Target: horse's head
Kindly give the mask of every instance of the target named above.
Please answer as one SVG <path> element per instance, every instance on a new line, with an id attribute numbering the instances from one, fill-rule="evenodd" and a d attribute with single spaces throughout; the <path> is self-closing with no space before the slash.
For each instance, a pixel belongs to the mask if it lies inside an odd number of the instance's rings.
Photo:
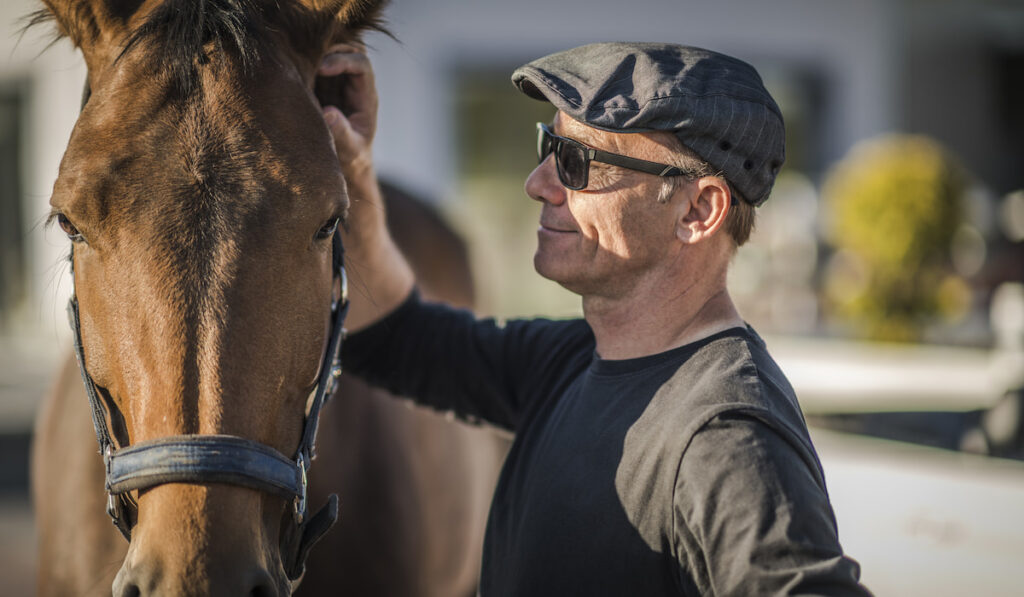
<path id="1" fill-rule="evenodd" d="M 51 199 L 54 217 L 71 239 L 82 358 L 117 456 L 127 446 L 158 445 L 130 458 L 108 459 L 108 468 L 142 469 L 150 477 L 125 484 L 134 489 L 112 502 L 132 543 L 115 585 L 115 595 L 284 595 L 294 566 L 287 551 L 296 545 L 293 490 L 275 491 L 257 478 L 276 465 L 278 477 L 301 476 L 302 463 L 289 469 L 303 437 L 306 404 L 319 379 L 332 327 L 331 306 L 340 286 L 332 258 L 334 231 L 348 204 L 343 178 L 313 90 L 319 60 L 330 43 L 352 40 L 363 29 L 374 26 L 382 0 L 44 0 L 60 31 L 81 49 L 88 67 L 90 94 L 71 137 Z M 221 436 L 223 441 L 199 450 L 187 441 L 196 434 Z M 262 460 L 257 444 L 272 448 L 286 458 Z M 184 438 L 183 445 L 159 445 L 167 437 Z"/>

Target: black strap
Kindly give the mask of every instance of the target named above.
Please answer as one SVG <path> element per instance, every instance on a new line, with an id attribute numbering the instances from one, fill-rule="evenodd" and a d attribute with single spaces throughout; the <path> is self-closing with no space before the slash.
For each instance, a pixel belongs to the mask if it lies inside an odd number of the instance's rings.
<path id="1" fill-rule="evenodd" d="M 79 369 L 91 407 L 91 413 L 95 431 L 101 454 L 105 454 L 114 446 L 106 420 L 106 413 L 101 403 L 96 385 L 87 371 L 84 358 L 84 350 L 80 330 L 79 310 L 76 296 L 72 294 L 67 309 L 70 324 L 74 333 L 74 350 Z"/>
<path id="2" fill-rule="evenodd" d="M 341 285 L 341 297 L 332 304 L 332 327 L 328 341 L 328 346 L 323 359 L 316 393 L 307 415 L 302 437 L 296 455 L 305 454 L 307 466 L 315 456 L 315 444 L 321 410 L 326 401 L 333 393 L 336 382 L 341 373 L 340 352 L 345 333 L 343 325 L 347 315 L 349 304 L 347 293 L 347 279 L 344 267 L 344 251 L 339 229 L 336 229 L 332 247 L 334 272 Z"/>
<path id="3" fill-rule="evenodd" d="M 282 533 L 281 548 L 284 569 L 288 578 L 293 581 L 297 580 L 303 575 L 308 554 L 313 545 L 331 528 L 338 518 L 339 502 L 337 494 L 331 494 L 327 502 L 316 514 L 299 524 L 295 524 L 291 521 L 282 521 L 285 529 Z"/>
<path id="4" fill-rule="evenodd" d="M 117 494 L 167 483 L 226 483 L 244 486 L 289 498 L 301 497 L 304 491 L 300 469 L 297 463 L 268 446 L 239 437 L 224 435 L 179 435 L 135 444 L 116 451 L 105 458 L 107 472 L 106 489 Z"/>

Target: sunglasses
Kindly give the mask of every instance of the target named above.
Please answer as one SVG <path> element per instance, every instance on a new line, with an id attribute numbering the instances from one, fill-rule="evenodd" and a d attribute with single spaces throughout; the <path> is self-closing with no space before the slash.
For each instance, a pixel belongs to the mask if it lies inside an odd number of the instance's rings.
<path id="1" fill-rule="evenodd" d="M 543 162 L 549 154 L 554 153 L 559 180 L 567 189 L 578 190 L 586 189 L 588 183 L 590 162 L 595 161 L 660 176 L 678 176 L 683 175 L 692 176 L 693 173 L 678 167 L 639 159 L 594 149 L 574 140 L 556 135 L 544 123 L 537 123 L 537 147 L 538 163 Z"/>

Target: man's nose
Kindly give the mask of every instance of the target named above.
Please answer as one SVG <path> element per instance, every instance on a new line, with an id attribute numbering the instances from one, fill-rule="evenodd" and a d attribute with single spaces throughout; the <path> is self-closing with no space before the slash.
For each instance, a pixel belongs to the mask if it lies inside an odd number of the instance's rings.
<path id="1" fill-rule="evenodd" d="M 567 189 L 561 184 L 557 174 L 554 155 L 550 153 L 530 174 L 526 180 L 524 187 L 527 195 L 534 200 L 558 205 L 565 202 Z"/>

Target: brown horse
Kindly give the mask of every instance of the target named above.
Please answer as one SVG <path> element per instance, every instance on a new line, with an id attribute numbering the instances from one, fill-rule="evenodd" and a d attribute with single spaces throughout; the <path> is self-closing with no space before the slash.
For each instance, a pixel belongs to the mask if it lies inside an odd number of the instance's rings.
<path id="1" fill-rule="evenodd" d="M 291 456 L 303 442 L 307 406 L 313 388 L 324 387 L 325 355 L 340 287 L 332 252 L 333 231 L 348 205 L 343 180 L 313 91 L 319 58 L 330 44 L 352 40 L 377 23 L 381 0 L 46 0 L 47 14 L 82 51 L 88 67 L 90 95 L 69 142 L 51 200 L 55 219 L 71 240 L 82 363 L 90 385 L 84 386 L 74 363 L 68 362 L 40 416 L 33 451 L 33 489 L 40 543 L 38 592 L 46 595 L 168 595 L 287 596 L 292 588 L 288 530 L 311 519 L 299 515 L 302 500 L 233 481 L 172 481 L 145 485 L 123 495 L 132 513 L 119 517 L 127 543 L 106 516 L 105 460 L 99 457 L 85 387 L 94 388 L 115 450 L 157 444 L 164 438 L 226 437 L 265 452 Z M 371 394 L 356 381 L 343 378 L 320 423 L 319 459 L 310 472 L 309 501 L 317 508 L 329 491 L 341 493 L 341 523 L 312 553 L 302 594 L 453 595 L 473 593 L 484 518 L 502 447 L 487 431 L 451 426 L 441 418 Z M 420 271 L 425 293 L 467 301 L 471 291 L 454 289 L 446 271 L 464 271 L 465 259 L 454 268 Z M 422 236 L 412 254 L 433 255 L 450 237 L 428 221 L 414 228 Z"/>

